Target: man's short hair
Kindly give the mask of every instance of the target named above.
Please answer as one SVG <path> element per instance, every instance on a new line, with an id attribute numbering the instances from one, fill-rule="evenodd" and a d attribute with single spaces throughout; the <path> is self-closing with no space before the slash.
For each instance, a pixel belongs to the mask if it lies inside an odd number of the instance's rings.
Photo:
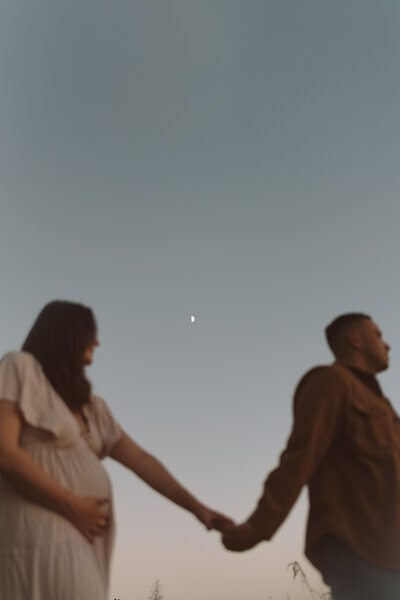
<path id="1" fill-rule="evenodd" d="M 341 348 L 345 334 L 349 332 L 356 325 L 361 321 L 367 319 L 371 319 L 370 316 L 363 313 L 347 313 L 337 317 L 326 327 L 325 332 L 327 342 L 333 353 L 336 357 Z"/>

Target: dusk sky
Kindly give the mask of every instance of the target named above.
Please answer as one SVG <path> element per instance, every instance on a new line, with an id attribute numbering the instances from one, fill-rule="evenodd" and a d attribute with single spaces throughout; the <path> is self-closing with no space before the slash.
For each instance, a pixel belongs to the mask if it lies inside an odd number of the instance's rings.
<path id="1" fill-rule="evenodd" d="M 0 9 L 0 258 L 2 275 L 0 353 L 19 348 L 40 308 L 52 299 L 70 299 L 90 305 L 98 318 L 100 345 L 89 373 L 95 391 L 106 399 L 114 414 L 135 440 L 156 455 L 201 500 L 241 521 L 253 510 L 267 473 L 275 466 L 290 431 L 293 390 L 302 373 L 313 365 L 333 361 L 323 338 L 323 327 L 339 313 L 358 310 L 373 315 L 391 348 L 391 369 L 379 378 L 387 394 L 399 411 L 400 327 L 399 255 L 400 191 L 400 4 L 394 0 L 147 0 L 122 2 L 3 0 Z M 223 550 L 217 533 L 208 533 L 193 517 L 160 497 L 127 471 L 107 459 L 106 466 L 113 480 L 118 526 L 110 600 L 146 600 L 155 579 L 161 580 L 165 600 L 256 600 L 307 599 L 307 595 L 285 569 L 290 562 L 299 561 L 315 589 L 322 590 L 321 579 L 302 554 L 307 502 L 305 493 L 272 541 L 240 556 Z"/>

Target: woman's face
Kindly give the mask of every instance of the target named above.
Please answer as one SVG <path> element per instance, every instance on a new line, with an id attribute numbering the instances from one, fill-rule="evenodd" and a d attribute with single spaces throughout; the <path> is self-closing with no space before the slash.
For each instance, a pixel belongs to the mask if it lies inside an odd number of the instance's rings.
<path id="1" fill-rule="evenodd" d="M 95 348 L 101 343 L 99 341 L 96 336 L 93 341 L 88 345 L 84 352 L 83 357 L 83 364 L 85 365 L 89 365 L 93 363 L 94 353 Z"/>

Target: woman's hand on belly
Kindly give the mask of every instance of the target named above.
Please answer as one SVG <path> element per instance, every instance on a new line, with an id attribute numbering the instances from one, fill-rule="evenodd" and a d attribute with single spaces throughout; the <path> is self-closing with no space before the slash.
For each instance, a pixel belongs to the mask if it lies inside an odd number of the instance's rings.
<path id="1" fill-rule="evenodd" d="M 109 499 L 104 498 L 94 498 L 74 496 L 70 500 L 66 516 L 69 521 L 76 527 L 85 538 L 92 544 L 95 536 L 103 536 L 109 527 L 111 520 L 111 511 Z"/>

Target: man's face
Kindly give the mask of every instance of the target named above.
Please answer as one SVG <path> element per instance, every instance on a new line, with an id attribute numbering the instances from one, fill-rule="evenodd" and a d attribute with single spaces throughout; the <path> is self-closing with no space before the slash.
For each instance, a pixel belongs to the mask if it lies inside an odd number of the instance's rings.
<path id="1" fill-rule="evenodd" d="M 373 373 L 378 373 L 388 368 L 389 364 L 389 353 L 390 347 L 383 339 L 381 331 L 373 321 L 369 319 L 365 319 L 360 322 L 358 332 L 361 344 L 360 346 L 360 350 L 370 371 Z"/>

